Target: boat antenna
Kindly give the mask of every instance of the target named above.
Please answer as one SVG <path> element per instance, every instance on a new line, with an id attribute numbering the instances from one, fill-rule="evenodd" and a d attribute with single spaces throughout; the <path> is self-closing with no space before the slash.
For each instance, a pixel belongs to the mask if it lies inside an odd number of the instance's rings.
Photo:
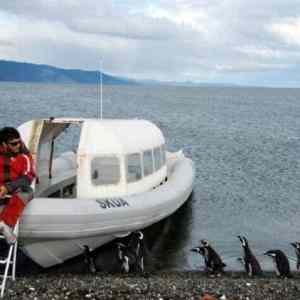
<path id="1" fill-rule="evenodd" d="M 103 114 L 103 96 L 102 98 L 103 90 L 103 81 L 102 64 L 102 60 L 100 60 L 100 105 L 99 103 L 99 99 L 98 97 L 97 106 L 97 118 L 102 120 Z"/>

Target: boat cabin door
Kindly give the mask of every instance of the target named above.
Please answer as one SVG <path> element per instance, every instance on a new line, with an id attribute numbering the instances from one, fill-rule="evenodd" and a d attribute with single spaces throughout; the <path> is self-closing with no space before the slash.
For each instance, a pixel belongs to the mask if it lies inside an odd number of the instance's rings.
<path id="1" fill-rule="evenodd" d="M 55 189 L 58 189 L 57 184 L 58 186 L 60 180 L 55 172 L 53 164 L 54 160 L 54 147 L 56 138 L 70 126 L 71 122 L 60 120 L 50 119 L 48 120 L 37 120 L 28 122 L 24 124 L 19 128 L 23 139 L 26 145 L 32 154 L 35 162 L 35 166 L 37 177 L 37 179 L 34 184 L 35 196 L 43 196 L 48 197 L 51 193 L 55 193 Z M 76 157 L 74 152 L 74 167 L 76 168 Z M 75 173 L 74 176 L 77 174 L 75 169 Z"/>

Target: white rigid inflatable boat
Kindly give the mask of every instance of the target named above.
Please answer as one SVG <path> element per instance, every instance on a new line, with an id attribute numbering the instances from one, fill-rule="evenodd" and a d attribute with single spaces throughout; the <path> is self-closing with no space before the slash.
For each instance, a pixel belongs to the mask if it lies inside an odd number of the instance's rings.
<path id="1" fill-rule="evenodd" d="M 49 119 L 29 121 L 18 127 L 22 137 L 32 154 L 35 162 L 38 179 L 33 183 L 34 198 L 25 209 L 20 221 L 19 237 L 25 254 L 42 267 L 50 267 L 83 253 L 85 244 L 94 249 L 118 237 L 125 236 L 135 230 L 142 229 L 159 221 L 175 212 L 188 198 L 192 192 L 195 173 L 193 162 L 181 152 L 171 153 L 166 151 L 165 141 L 161 131 L 153 123 L 143 120 L 115 120 L 50 118 Z M 63 144 L 68 139 L 64 136 L 67 128 L 76 126 L 80 129 L 77 148 L 72 151 L 56 153 L 58 140 Z"/>

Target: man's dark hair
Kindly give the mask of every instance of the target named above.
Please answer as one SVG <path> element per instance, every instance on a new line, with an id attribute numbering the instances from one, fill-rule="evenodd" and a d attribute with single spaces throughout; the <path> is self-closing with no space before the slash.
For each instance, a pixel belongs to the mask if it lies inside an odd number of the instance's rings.
<path id="1" fill-rule="evenodd" d="M 0 143 L 6 142 L 4 143 L 6 143 L 11 140 L 15 139 L 19 139 L 20 137 L 20 135 L 18 131 L 13 127 L 3 127 L 0 131 Z"/>

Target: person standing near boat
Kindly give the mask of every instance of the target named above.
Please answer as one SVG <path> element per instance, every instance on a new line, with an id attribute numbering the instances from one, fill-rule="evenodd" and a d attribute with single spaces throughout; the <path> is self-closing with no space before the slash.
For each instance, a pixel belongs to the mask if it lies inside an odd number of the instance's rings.
<path id="1" fill-rule="evenodd" d="M 16 224 L 26 205 L 33 197 L 33 191 L 30 186 L 35 176 L 32 157 L 29 151 L 25 146 L 18 131 L 12 127 L 5 127 L 0 130 L 0 198 L 4 205 L 0 214 L 0 232 L 2 232 L 8 244 L 12 244 L 16 242 L 16 237 L 13 233 L 12 229 Z"/>

